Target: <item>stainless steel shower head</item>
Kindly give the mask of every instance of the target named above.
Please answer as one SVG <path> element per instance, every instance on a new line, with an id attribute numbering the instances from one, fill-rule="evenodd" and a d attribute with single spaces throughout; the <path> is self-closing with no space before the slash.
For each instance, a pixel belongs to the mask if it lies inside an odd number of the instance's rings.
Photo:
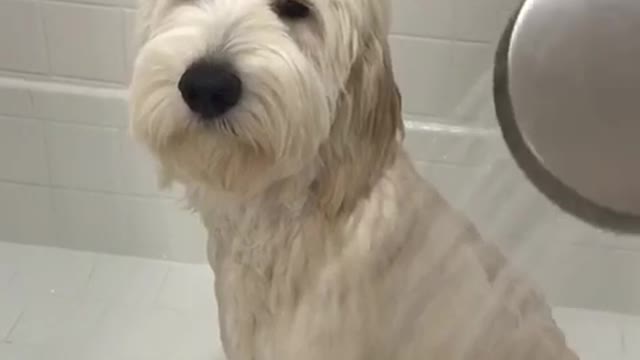
<path id="1" fill-rule="evenodd" d="M 532 183 L 560 208 L 597 226 L 618 232 L 640 232 L 640 0 L 525 0 L 503 34 L 495 59 L 494 94 L 497 115 L 504 137 L 515 160 Z"/>

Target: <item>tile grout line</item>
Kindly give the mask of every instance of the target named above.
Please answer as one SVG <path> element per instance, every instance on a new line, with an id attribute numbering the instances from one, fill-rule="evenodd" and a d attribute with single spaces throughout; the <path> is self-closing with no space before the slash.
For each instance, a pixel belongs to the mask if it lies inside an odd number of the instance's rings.
<path id="1" fill-rule="evenodd" d="M 122 91 L 126 91 L 128 87 L 126 82 L 118 81 L 112 81 L 95 78 L 90 78 L 79 76 L 68 75 L 53 73 L 46 73 L 30 72 L 24 70 L 0 67 L 0 78 L 22 81 L 41 82 L 50 82 L 57 85 L 64 85 L 88 87 L 109 90 Z"/>
<path id="2" fill-rule="evenodd" d="M 491 46 L 492 42 L 488 41 L 478 40 L 470 40 L 462 38 L 454 37 L 448 37 L 433 35 L 421 35 L 409 33 L 399 32 L 391 32 L 389 35 L 390 38 L 404 39 L 411 40 L 426 42 L 433 42 L 453 44 L 468 45 L 478 45 Z"/>
<path id="3" fill-rule="evenodd" d="M 621 350 L 622 354 L 625 355 L 627 354 L 626 333 L 625 335 L 624 328 L 618 324 L 620 333 L 619 334 L 619 338 Z"/>
<path id="4" fill-rule="evenodd" d="M 19 321 L 21 320 L 25 310 L 23 306 L 19 314 L 14 321 L 14 322 L 9 328 L 9 329 L 3 338 L 0 338 L 0 343 L 6 343 L 10 342 L 8 340 L 10 336 L 14 330 L 17 326 Z M 13 272 L 8 278 L 6 284 L 7 287 L 10 287 L 15 278 L 17 278 L 19 272 L 16 268 Z"/>
<path id="5" fill-rule="evenodd" d="M 163 195 L 152 195 L 113 191 L 71 187 L 62 185 L 50 184 L 43 184 L 32 182 L 22 182 L 4 178 L 0 178 L 0 185 L 4 184 L 45 189 L 66 191 L 78 193 L 84 193 L 104 195 L 110 195 L 120 197 L 125 199 L 146 200 L 174 201 L 182 198 L 181 196 Z"/>
<path id="6" fill-rule="evenodd" d="M 45 19 L 43 2 L 37 2 L 38 18 L 39 24 L 41 28 L 42 34 L 42 40 L 44 41 L 44 45 L 45 59 L 47 67 L 47 72 L 43 75 L 50 77 L 53 75 L 53 68 L 51 58 L 51 48 Z"/>
<path id="7" fill-rule="evenodd" d="M 26 311 L 26 307 L 23 307 L 18 316 L 10 328 L 2 342 L 9 343 L 13 343 L 8 339 L 10 339 L 13 333 L 23 318 Z"/>
<path id="8" fill-rule="evenodd" d="M 172 264 L 168 263 L 167 265 L 166 263 L 166 270 L 164 271 L 163 278 L 160 284 L 160 285 L 156 291 L 151 302 L 154 306 L 162 306 L 159 302 L 159 298 L 168 281 L 170 271 L 172 270 Z"/>
<path id="9" fill-rule="evenodd" d="M 53 0 L 39 0 L 43 3 L 66 6 L 74 6 L 90 8 L 113 9 L 123 9 L 134 10 L 138 8 L 135 5 L 123 4 L 97 3 L 92 3 L 81 1 L 75 1 Z"/>
<path id="10" fill-rule="evenodd" d="M 49 124 L 66 126 L 73 127 L 78 127 L 88 129 L 113 130 L 122 131 L 126 131 L 126 126 L 116 126 L 96 124 L 76 122 L 66 121 L 57 120 L 48 118 L 44 118 L 34 114 L 30 117 L 19 115 L 5 115 L 0 112 L 0 120 L 11 121 L 21 121 L 25 120 L 40 121 Z"/>
<path id="11" fill-rule="evenodd" d="M 92 264 L 91 269 L 82 287 L 84 291 L 84 293 L 87 293 L 92 280 L 93 280 L 94 275 L 97 267 L 98 257 L 98 253 L 91 251 L 93 252 L 91 252 L 87 254 L 91 254 L 92 260 Z"/>

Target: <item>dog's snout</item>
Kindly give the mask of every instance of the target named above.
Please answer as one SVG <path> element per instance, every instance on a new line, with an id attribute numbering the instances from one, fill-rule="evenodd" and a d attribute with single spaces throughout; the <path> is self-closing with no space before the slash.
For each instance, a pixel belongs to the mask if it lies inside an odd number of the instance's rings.
<path id="1" fill-rule="evenodd" d="M 202 61 L 198 61 L 191 65 L 183 74 L 179 82 L 178 87 L 185 102 L 192 111 L 200 116 L 204 119 L 211 119 L 224 114 L 232 108 L 239 102 L 242 91 L 242 83 L 240 78 L 230 64 L 220 62 Z"/>

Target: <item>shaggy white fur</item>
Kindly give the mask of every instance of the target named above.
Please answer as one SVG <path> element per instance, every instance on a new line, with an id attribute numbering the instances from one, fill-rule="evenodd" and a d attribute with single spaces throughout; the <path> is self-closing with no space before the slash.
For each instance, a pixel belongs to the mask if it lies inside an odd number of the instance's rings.
<path id="1" fill-rule="evenodd" d="M 140 14 L 142 44 L 131 88 L 132 132 L 160 161 L 164 182 L 178 181 L 188 187 L 190 204 L 199 212 L 210 234 L 209 258 L 215 274 L 223 344 L 229 360 L 345 359 L 522 360 L 576 360 L 552 319 L 547 305 L 526 279 L 511 267 L 495 247 L 482 241 L 473 227 L 445 203 L 438 193 L 421 179 L 402 148 L 401 101 L 393 77 L 387 40 L 390 0 L 142 0 Z M 179 84 L 189 66 L 202 61 L 227 63 L 243 87 L 237 103 L 212 118 L 196 114 Z"/>

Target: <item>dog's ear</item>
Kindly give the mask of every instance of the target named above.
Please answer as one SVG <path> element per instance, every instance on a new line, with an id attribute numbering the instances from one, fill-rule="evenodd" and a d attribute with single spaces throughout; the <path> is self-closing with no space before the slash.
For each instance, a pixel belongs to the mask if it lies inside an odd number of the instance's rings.
<path id="1" fill-rule="evenodd" d="M 386 38 L 370 40 L 363 44 L 359 55 L 353 64 L 349 76 L 337 105 L 329 139 L 321 148 L 320 153 L 322 169 L 316 185 L 321 205 L 329 217 L 354 209 L 358 200 L 367 194 L 373 185 L 396 155 L 403 131 L 401 95 L 395 82 L 389 48 Z"/>

